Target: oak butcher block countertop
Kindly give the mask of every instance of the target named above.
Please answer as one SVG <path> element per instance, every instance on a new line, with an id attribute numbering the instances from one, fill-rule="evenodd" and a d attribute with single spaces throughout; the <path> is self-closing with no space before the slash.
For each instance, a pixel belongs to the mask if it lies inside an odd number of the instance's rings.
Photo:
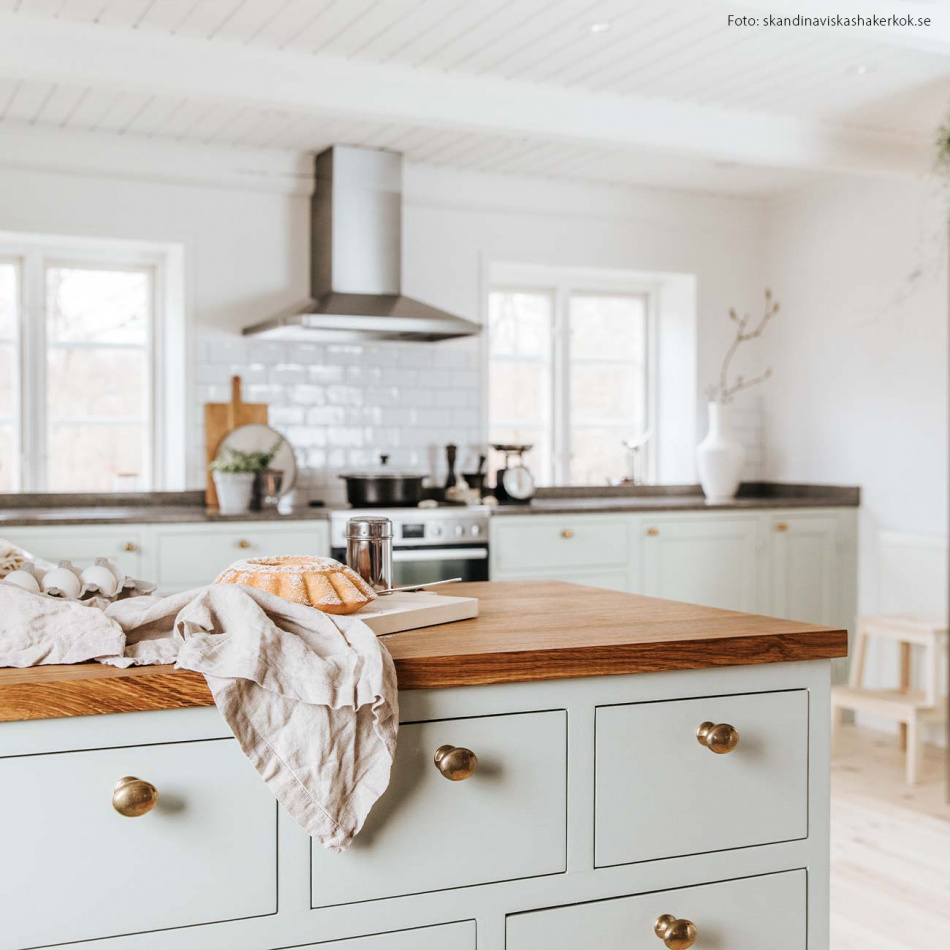
<path id="1" fill-rule="evenodd" d="M 558 582 L 557 581 L 460 583 L 451 593 L 480 599 L 480 617 L 391 635 L 383 638 L 395 662 L 400 689 L 419 689 L 813 660 L 843 657 L 847 652 L 847 631 Z M 0 722 L 212 705 L 212 697 L 202 675 L 165 666 L 121 670 L 95 663 L 0 670 Z"/>

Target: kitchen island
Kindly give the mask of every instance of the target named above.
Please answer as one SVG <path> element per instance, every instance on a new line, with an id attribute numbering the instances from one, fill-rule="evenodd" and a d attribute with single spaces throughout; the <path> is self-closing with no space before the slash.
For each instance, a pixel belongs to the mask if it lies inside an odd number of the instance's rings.
<path id="1" fill-rule="evenodd" d="M 627 950 L 630 946 L 738 950 L 827 950 L 829 662 L 847 652 L 845 631 L 559 583 L 539 581 L 464 585 L 458 593 L 480 597 L 479 618 L 386 637 L 400 681 L 401 729 L 392 783 L 350 850 L 339 856 L 319 850 L 276 804 L 231 737 L 200 675 L 164 668 L 114 669 L 93 665 L 0 671 L 0 813 L 5 819 L 0 947 L 6 950 L 88 941 L 84 946 L 131 950 L 316 947 L 332 950 Z M 115 813 L 112 788 L 122 776 L 134 776 L 158 788 L 158 805 L 132 820 Z"/>

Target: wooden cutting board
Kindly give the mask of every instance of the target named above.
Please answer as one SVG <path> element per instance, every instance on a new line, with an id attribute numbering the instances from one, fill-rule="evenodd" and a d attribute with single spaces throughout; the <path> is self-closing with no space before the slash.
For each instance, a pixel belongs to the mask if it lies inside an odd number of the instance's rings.
<path id="1" fill-rule="evenodd" d="M 237 427 L 250 424 L 268 425 L 268 404 L 249 404 L 242 401 L 240 376 L 233 376 L 231 382 L 231 401 L 227 403 L 207 403 L 204 407 L 204 418 L 207 466 L 211 464 L 217 456 L 221 443 L 228 434 Z M 218 501 L 213 479 L 210 470 L 206 470 L 206 506 L 217 507 Z"/>
<path id="2" fill-rule="evenodd" d="M 379 637 L 422 627 L 478 617 L 478 599 L 469 597 L 456 597 L 424 592 L 401 592 L 378 598 L 354 615 L 365 622 Z"/>

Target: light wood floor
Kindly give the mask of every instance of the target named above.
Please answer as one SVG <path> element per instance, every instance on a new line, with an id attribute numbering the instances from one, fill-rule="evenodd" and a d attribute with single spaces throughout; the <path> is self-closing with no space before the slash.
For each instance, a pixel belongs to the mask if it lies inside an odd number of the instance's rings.
<path id="1" fill-rule="evenodd" d="M 843 726 L 831 771 L 832 802 L 831 853 L 831 950 L 919 950 L 924 947 L 950 948 L 950 805 L 946 803 L 945 750 L 926 746 L 920 784 L 911 788 L 903 783 L 903 757 L 896 738 L 853 726 Z"/>

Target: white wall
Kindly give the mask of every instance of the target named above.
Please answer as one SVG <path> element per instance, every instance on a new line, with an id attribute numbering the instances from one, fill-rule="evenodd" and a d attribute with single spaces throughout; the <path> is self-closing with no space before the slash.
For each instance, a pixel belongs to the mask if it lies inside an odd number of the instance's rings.
<path id="1" fill-rule="evenodd" d="M 304 459 L 343 467 L 364 462 L 370 448 L 388 440 L 402 463 L 431 465 L 438 455 L 434 447 L 453 437 L 464 445 L 480 437 L 477 341 L 449 344 L 446 350 L 389 345 L 348 348 L 246 348 L 238 334 L 240 328 L 304 297 L 307 290 L 309 183 L 293 169 L 267 175 L 262 159 L 229 151 L 219 185 L 208 179 L 210 162 L 193 149 L 151 155 L 143 142 L 104 138 L 102 170 L 90 148 L 70 150 L 68 142 L 45 133 L 20 140 L 0 153 L 0 227 L 6 230 L 179 242 L 185 246 L 192 369 L 183 384 L 192 390 L 188 482 L 196 486 L 203 480 L 199 404 L 223 397 L 223 380 L 233 369 L 246 372 L 250 398 L 267 398 L 280 411 L 298 407 L 296 385 L 312 385 L 304 413 L 285 412 L 283 425 L 294 426 Z M 486 264 L 496 261 L 695 273 L 698 292 L 698 391 L 714 376 L 729 334 L 728 307 L 754 306 L 760 293 L 764 254 L 763 202 L 672 191 L 606 188 L 515 177 L 499 177 L 409 165 L 405 174 L 404 289 L 408 293 L 476 320 L 481 318 Z M 418 391 L 429 357 L 430 352 L 447 375 L 429 398 Z M 326 365 L 344 366 L 345 380 L 336 379 Z M 328 405 L 341 411 L 307 414 Z M 439 407 L 440 394 L 448 394 L 449 405 Z M 317 432 L 304 437 L 301 425 Z"/>
<path id="2" fill-rule="evenodd" d="M 862 489 L 859 555 L 859 610 L 864 613 L 900 610 L 942 614 L 946 612 L 948 337 L 947 246 L 948 196 L 941 183 L 889 178 L 837 178 L 773 200 L 769 209 L 768 276 L 784 310 L 770 328 L 765 345 L 776 372 L 764 394 L 767 437 L 766 476 L 778 480 L 859 484 Z M 895 675 L 894 657 L 881 651 L 868 658 L 871 681 L 884 682 Z M 914 565 L 911 578 L 899 565 Z"/>

